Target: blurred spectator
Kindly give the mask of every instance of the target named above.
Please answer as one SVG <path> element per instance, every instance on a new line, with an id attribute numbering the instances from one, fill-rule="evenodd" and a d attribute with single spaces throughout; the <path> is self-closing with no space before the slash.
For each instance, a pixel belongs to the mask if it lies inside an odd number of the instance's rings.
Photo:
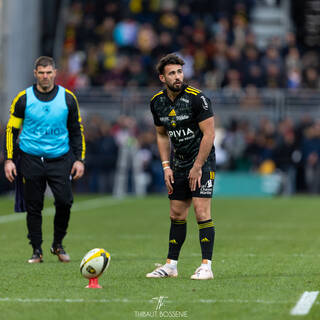
<path id="1" fill-rule="evenodd" d="M 234 45 L 240 49 L 242 49 L 245 45 L 246 36 L 247 30 L 247 19 L 246 15 L 245 8 L 242 6 L 236 14 L 234 15 L 233 20 L 233 30 L 232 28 L 233 36 L 233 41 Z M 238 3 L 238 7 L 240 5 L 241 7 L 241 3 Z"/>
<path id="2" fill-rule="evenodd" d="M 128 86 L 132 86 L 134 87 L 141 86 L 145 86 L 148 84 L 147 79 L 147 77 L 144 71 L 143 70 L 140 62 L 139 59 L 135 59 L 130 63 L 128 67 L 129 74 L 128 83 L 127 81 Z"/>
<path id="3" fill-rule="evenodd" d="M 228 43 L 229 45 L 232 44 L 233 40 L 232 34 L 230 28 L 230 24 L 228 18 L 224 16 L 223 16 L 219 18 L 217 22 L 213 24 L 211 33 L 212 32 L 215 35 L 221 39 L 222 39 Z"/>
<path id="4" fill-rule="evenodd" d="M 282 73 L 277 64 L 273 64 L 271 63 L 267 65 L 266 72 L 266 87 L 272 89 L 283 88 L 284 86 L 284 78 Z"/>
<path id="5" fill-rule="evenodd" d="M 113 37 L 116 44 L 120 47 L 128 47 L 132 46 L 136 42 L 138 30 L 138 26 L 136 22 L 132 19 L 125 19 L 117 24 L 114 29 Z"/>
<path id="6" fill-rule="evenodd" d="M 253 64 L 247 68 L 245 72 L 243 84 L 247 86 L 249 85 L 253 85 L 257 87 L 257 88 L 261 88 L 265 87 L 265 78 L 261 67 L 257 64 Z"/>
<path id="7" fill-rule="evenodd" d="M 187 80 L 192 78 L 194 74 L 194 58 L 191 54 L 189 49 L 184 48 L 178 52 L 177 55 L 181 57 L 184 60 L 185 64 L 183 68 L 184 72 L 184 75 Z"/>
<path id="8" fill-rule="evenodd" d="M 320 83 L 319 74 L 316 68 L 310 67 L 308 67 L 305 71 L 304 73 L 303 82 L 302 86 L 307 89 L 319 89 L 320 87 Z"/>
<path id="9" fill-rule="evenodd" d="M 240 88 L 253 84 L 257 87 L 280 88 L 297 88 L 301 87 L 316 88 L 312 72 L 317 72 L 320 64 L 317 52 L 303 50 L 297 41 L 294 32 L 288 32 L 284 40 L 277 37 L 270 39 L 268 48 L 260 52 L 257 47 L 256 37 L 250 29 L 250 9 L 254 6 L 255 0 L 227 1 L 192 0 L 184 2 L 170 0 L 156 1 L 129 0 L 116 2 L 111 0 L 101 1 L 84 1 L 72 0 L 70 6 L 66 27 L 63 57 L 67 57 L 68 67 L 65 71 L 72 76 L 63 75 L 70 82 L 78 82 L 69 86 L 76 88 L 91 86 L 119 85 L 124 86 L 145 86 L 154 84 L 154 66 L 161 56 L 171 52 L 177 52 L 186 60 L 185 71 L 186 79 L 201 86 L 208 84 L 211 87 L 225 86 L 229 69 L 237 70 L 240 74 Z M 132 81 L 132 73 L 119 66 L 118 61 L 122 61 L 124 56 L 129 60 L 135 59 L 134 73 L 139 72 L 139 81 Z M 110 76 L 104 73 L 110 73 L 115 80 L 109 80 Z M 311 67 L 316 71 L 307 71 Z"/>
<path id="10" fill-rule="evenodd" d="M 226 137 L 226 130 L 220 125 L 219 118 L 215 118 L 215 145 L 216 159 L 216 163 L 218 170 L 222 170 L 227 169 L 230 163 L 230 158 L 228 153 L 224 145 L 224 141 Z"/>
<path id="11" fill-rule="evenodd" d="M 290 89 L 297 89 L 301 87 L 302 82 L 302 78 L 300 70 L 297 68 L 292 68 L 288 71 L 287 76 L 287 87 Z"/>
<path id="12" fill-rule="evenodd" d="M 304 69 L 311 67 L 314 68 L 319 68 L 320 65 L 318 52 L 314 51 L 307 51 L 302 57 L 302 64 Z"/>
<path id="13" fill-rule="evenodd" d="M 159 34 L 159 40 L 157 44 L 153 49 L 151 53 L 152 56 L 155 61 L 159 60 L 161 57 L 176 50 L 177 48 L 173 42 L 173 38 L 171 34 L 167 31 L 164 31 Z"/>
<path id="14" fill-rule="evenodd" d="M 282 57 L 286 57 L 288 55 L 291 48 L 297 48 L 299 51 L 300 54 L 302 50 L 299 47 L 297 42 L 295 33 L 291 32 L 287 32 L 281 49 L 281 55 Z"/>
<path id="15" fill-rule="evenodd" d="M 228 68 L 237 70 L 238 71 L 241 73 L 243 68 L 243 60 L 241 54 L 241 50 L 235 46 L 230 46 L 228 52 L 227 51 L 228 63 Z"/>
<path id="16" fill-rule="evenodd" d="M 275 148 L 274 153 L 274 158 L 276 165 L 281 171 L 282 176 L 281 193 L 287 195 L 291 195 L 295 193 L 296 189 L 296 182 L 297 166 L 301 158 L 301 153 L 297 144 L 294 132 L 292 131 L 286 131 L 280 138 Z"/>
<path id="17" fill-rule="evenodd" d="M 194 19 L 192 15 L 190 6 L 186 3 L 181 3 L 178 7 L 178 14 L 180 27 L 182 30 L 186 27 L 192 27 Z"/>
<path id="18" fill-rule="evenodd" d="M 305 129 L 304 134 L 304 138 L 302 142 L 302 158 L 304 162 L 306 184 L 309 192 L 314 193 L 320 193 L 320 121 L 317 121 Z"/>
<path id="19" fill-rule="evenodd" d="M 288 53 L 285 57 L 285 67 L 287 71 L 289 71 L 293 69 L 296 69 L 301 70 L 302 66 L 299 50 L 295 47 L 290 47 Z"/>
<path id="20" fill-rule="evenodd" d="M 155 47 L 157 43 L 157 37 L 154 30 L 150 24 L 146 24 L 142 25 L 138 33 L 137 40 L 137 46 L 141 53 L 142 54 L 151 54 L 152 51 Z"/>
<path id="21" fill-rule="evenodd" d="M 256 86 L 252 84 L 249 84 L 245 89 L 245 94 L 240 100 L 240 105 L 242 108 L 249 109 L 259 109 L 262 105 L 263 104 L 261 98 L 260 98 L 258 90 Z"/>
<path id="22" fill-rule="evenodd" d="M 271 67 L 275 67 L 280 71 L 278 72 L 282 72 L 283 62 L 281 57 L 277 48 L 273 46 L 271 46 L 267 48 L 267 49 L 264 56 L 262 57 L 261 62 L 261 63 L 263 67 L 266 71 Z"/>
<path id="23" fill-rule="evenodd" d="M 241 88 L 240 75 L 240 74 L 237 70 L 231 69 L 227 72 L 227 78 L 225 79 L 226 83 L 223 87 L 223 94 L 226 99 L 228 99 L 228 101 L 233 103 L 234 105 L 238 105 L 243 95 L 243 92 Z"/>
<path id="24" fill-rule="evenodd" d="M 309 192 L 313 194 L 319 193 L 320 187 L 320 178 L 319 180 L 320 172 L 320 164 L 319 157 L 318 153 L 314 152 L 313 152 L 311 153 L 310 153 L 307 159 L 305 170 L 305 175 L 307 187 Z"/>
<path id="25" fill-rule="evenodd" d="M 242 156 L 245 150 L 246 145 L 245 140 L 244 134 L 240 127 L 240 125 L 237 121 L 233 120 L 232 120 L 229 128 L 225 135 L 222 145 L 223 149 L 226 150 L 227 153 L 229 157 L 229 169 L 233 170 L 237 170 L 238 161 Z"/>
<path id="26" fill-rule="evenodd" d="M 258 87 L 264 87 L 265 85 L 265 80 L 264 76 L 265 70 L 262 69 L 259 59 L 259 53 L 256 47 L 251 45 L 245 48 L 244 53 L 244 61 L 242 61 L 243 79 L 243 83 L 244 85 L 253 84 L 257 86 Z"/>
<path id="27" fill-rule="evenodd" d="M 226 76 L 226 74 L 228 71 L 228 62 L 226 53 L 228 48 L 226 43 L 224 39 L 220 37 L 216 37 L 214 43 L 214 54 L 212 58 L 212 63 L 215 69 L 219 70 L 222 74 Z"/>

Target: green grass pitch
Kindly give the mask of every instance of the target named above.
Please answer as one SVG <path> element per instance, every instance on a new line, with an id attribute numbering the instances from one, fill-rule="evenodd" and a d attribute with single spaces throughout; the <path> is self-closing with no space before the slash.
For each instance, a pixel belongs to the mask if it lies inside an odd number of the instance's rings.
<path id="1" fill-rule="evenodd" d="M 164 263 L 167 252 L 169 223 L 168 210 L 169 200 L 164 196 L 119 200 L 101 196 L 76 196 L 68 234 L 64 242 L 67 252 L 71 254 L 72 263 L 62 264 L 48 251 L 52 240 L 53 218 L 52 200 L 47 200 L 43 218 L 44 249 L 44 264 L 30 265 L 25 262 L 31 256 L 31 247 L 27 244 L 24 214 L 12 214 L 13 200 L 9 197 L 0 198 L 0 237 L 1 241 L 0 278 L 0 318 L 8 320 L 59 319 L 104 319 L 213 319 L 217 320 L 302 319 L 320 319 L 319 295 L 307 316 L 291 316 L 290 311 L 305 291 L 319 291 L 320 287 L 320 197 L 268 198 L 252 199 L 214 198 L 212 212 L 216 227 L 216 237 L 214 255 L 214 267 L 215 279 L 211 281 L 190 281 L 190 276 L 201 262 L 197 226 L 192 209 L 189 214 L 186 241 L 182 250 L 178 266 L 179 276 L 175 279 L 146 279 L 145 274 L 153 269 L 155 263 Z M 98 280 L 103 289 L 84 289 L 88 281 L 80 276 L 79 265 L 84 253 L 96 247 L 104 248 L 111 253 L 111 261 L 108 271 Z M 157 311 L 157 297 L 164 297 L 163 304 Z"/>

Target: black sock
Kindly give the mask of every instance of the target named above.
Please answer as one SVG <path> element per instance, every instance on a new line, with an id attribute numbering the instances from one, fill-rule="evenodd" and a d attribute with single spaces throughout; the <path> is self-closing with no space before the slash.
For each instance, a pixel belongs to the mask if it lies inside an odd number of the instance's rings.
<path id="1" fill-rule="evenodd" d="M 198 222 L 199 232 L 199 237 L 202 254 L 202 259 L 212 260 L 213 248 L 214 245 L 215 231 L 214 225 L 212 219 L 204 221 Z"/>
<path id="2" fill-rule="evenodd" d="M 170 259 L 174 260 L 178 260 L 179 254 L 186 237 L 187 224 L 185 220 L 171 220 L 170 234 L 169 237 L 169 249 L 167 258 Z"/>

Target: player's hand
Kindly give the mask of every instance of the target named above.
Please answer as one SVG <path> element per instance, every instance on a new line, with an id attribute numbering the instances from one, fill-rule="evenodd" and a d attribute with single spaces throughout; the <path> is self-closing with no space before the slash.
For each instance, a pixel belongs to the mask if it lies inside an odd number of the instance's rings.
<path id="1" fill-rule="evenodd" d="M 191 190 L 191 191 L 195 191 L 198 184 L 199 189 L 201 185 L 202 169 L 202 168 L 194 165 L 191 169 L 189 173 L 188 180 L 189 178 L 189 186 Z"/>
<path id="2" fill-rule="evenodd" d="M 13 182 L 14 181 L 17 174 L 16 166 L 12 160 L 6 160 L 5 162 L 4 169 L 6 178 L 11 182 Z"/>
<path id="3" fill-rule="evenodd" d="M 75 161 L 73 164 L 72 168 L 71 173 L 73 180 L 76 180 L 82 177 L 84 173 L 84 164 L 80 161 Z"/>
<path id="4" fill-rule="evenodd" d="M 164 178 L 165 182 L 168 192 L 168 194 L 171 194 L 173 191 L 173 187 L 172 185 L 174 182 L 173 172 L 171 168 L 167 168 L 169 169 L 164 170 Z"/>

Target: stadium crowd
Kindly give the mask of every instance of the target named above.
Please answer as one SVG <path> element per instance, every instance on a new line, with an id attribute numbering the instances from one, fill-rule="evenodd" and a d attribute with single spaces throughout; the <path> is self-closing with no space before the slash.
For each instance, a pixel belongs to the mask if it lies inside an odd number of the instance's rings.
<path id="1" fill-rule="evenodd" d="M 279 194 L 291 194 L 298 192 L 320 193 L 320 121 L 306 117 L 296 123 L 288 117 L 276 124 L 267 119 L 263 119 L 256 125 L 244 120 L 231 120 L 228 126 L 221 128 L 217 122 L 215 145 L 216 145 L 217 167 L 218 171 L 255 172 L 266 174 L 278 172 L 283 176 L 281 188 Z M 87 120 L 86 128 L 87 146 L 86 178 L 78 184 L 79 191 L 94 192 L 112 192 L 112 188 L 117 165 L 117 158 L 118 150 L 125 144 L 134 144 L 138 146 L 137 156 L 143 164 L 143 168 L 148 177 L 147 192 L 161 192 L 165 190 L 162 177 L 162 167 L 159 159 L 153 126 L 151 122 L 138 123 L 134 118 L 123 116 L 116 123 L 111 124 L 99 117 L 93 117 Z"/>
<path id="2" fill-rule="evenodd" d="M 139 0 L 130 0 L 114 1 L 108 0 L 88 1 L 72 0 L 66 24 L 66 34 L 60 66 L 61 71 L 59 81 L 71 90 L 94 86 L 109 88 L 131 86 L 159 86 L 154 76 L 154 66 L 161 56 L 171 52 L 177 52 L 186 62 L 184 70 L 186 79 L 193 82 L 193 86 L 211 89 L 224 88 L 225 90 L 238 91 L 242 88 L 305 88 L 318 89 L 320 84 L 319 79 L 319 56 L 316 52 L 307 50 L 297 42 L 294 32 L 288 32 L 286 39 L 273 38 L 265 49 L 259 48 L 254 34 L 250 28 L 250 10 L 257 0 L 193 1 L 153 0 L 149 1 Z"/>
<path id="3" fill-rule="evenodd" d="M 315 194 L 320 194 L 320 121 L 306 117 L 297 123 L 288 117 L 276 124 L 267 119 L 263 119 L 256 125 L 248 121 L 232 119 L 227 127 L 222 127 L 217 123 L 215 143 L 216 147 L 217 171 L 256 172 L 263 174 L 278 172 L 283 175 L 282 186 L 278 194 L 292 194 L 296 192 L 307 192 Z M 119 150 L 125 145 L 135 145 L 137 152 L 137 159 L 141 161 L 143 170 L 147 178 L 146 192 L 161 192 L 165 191 L 162 175 L 162 168 L 158 153 L 153 126 L 151 122 L 138 123 L 136 119 L 126 116 L 119 117 L 115 123 L 110 123 L 106 120 L 96 115 L 86 119 L 84 124 L 87 144 L 86 171 L 84 178 L 75 184 L 75 191 L 82 192 L 112 193 L 117 169 Z M 0 193 L 4 193 L 13 188 L 6 180 L 2 169 L 0 173 Z M 133 191 L 132 174 L 132 162 L 128 169 L 129 181 L 129 192 Z M 4 135 L 4 126 L 0 127 L 1 140 Z M 3 168 L 3 156 L 1 155 L 0 162 Z"/>
<path id="4" fill-rule="evenodd" d="M 223 1 L 124 0 L 118 1 L 104 0 L 88 1 L 72 0 L 68 14 L 65 38 L 57 82 L 72 90 L 79 90 L 92 87 L 102 87 L 109 91 L 114 88 L 127 87 L 160 87 L 153 67 L 160 57 L 171 52 L 177 52 L 186 62 L 184 73 L 188 82 L 202 89 L 223 91 L 225 96 L 243 98 L 234 102 L 246 108 L 256 108 L 261 100 L 257 88 L 319 89 L 320 58 L 317 52 L 311 51 L 298 44 L 294 33 L 290 31 L 285 39 L 271 39 L 269 45 L 263 49 L 257 46 L 255 37 L 250 28 L 250 12 L 255 0 Z M 320 193 L 320 120 L 306 117 L 297 121 L 287 117 L 277 123 L 266 118 L 255 124 L 248 120 L 230 119 L 227 125 L 220 126 L 218 120 L 215 139 L 218 170 L 257 172 L 264 174 L 280 172 L 283 177 L 279 193 L 286 194 L 298 192 Z M 75 184 L 76 191 L 112 193 L 120 153 L 123 146 L 135 146 L 145 174 L 147 192 L 165 192 L 162 176 L 162 169 L 157 150 L 153 125 L 145 119 L 143 124 L 133 117 L 121 116 L 113 123 L 99 116 L 89 116 L 84 123 L 87 146 L 86 169 L 85 178 Z M 1 169 L 0 193 L 11 188 L 5 180 Z M 129 191 L 134 189 L 133 182 L 129 178 Z M 127 174 L 132 177 L 132 165 Z M 0 130 L 2 137 L 3 125 Z"/>

